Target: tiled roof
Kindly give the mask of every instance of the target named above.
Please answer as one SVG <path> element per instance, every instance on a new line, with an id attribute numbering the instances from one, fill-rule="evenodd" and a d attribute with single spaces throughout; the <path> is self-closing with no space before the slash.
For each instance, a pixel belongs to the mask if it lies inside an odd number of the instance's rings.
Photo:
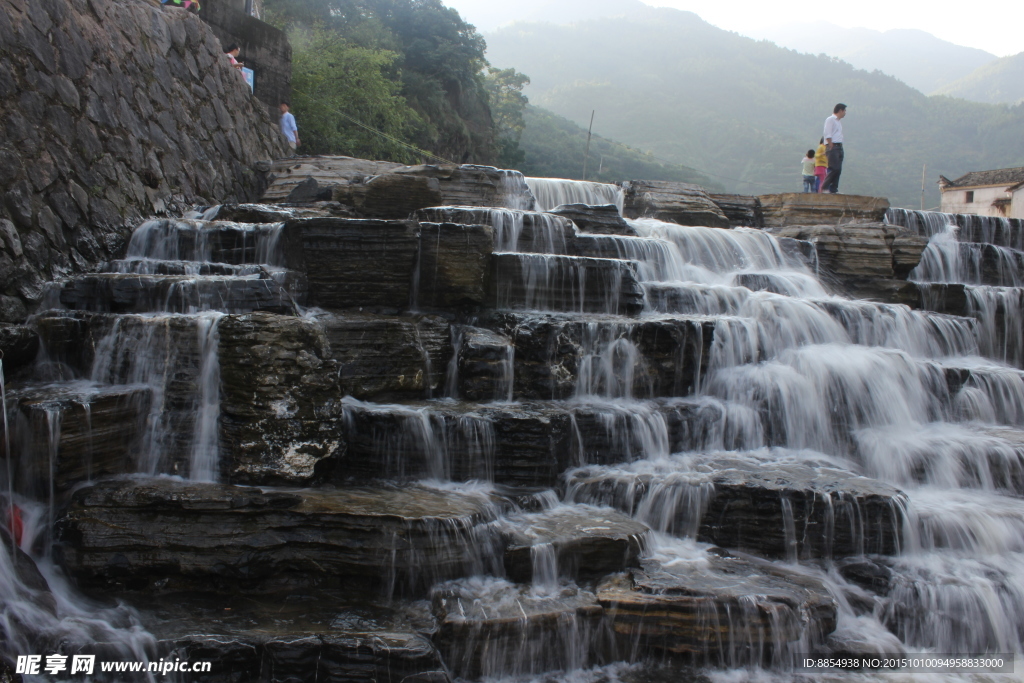
<path id="1" fill-rule="evenodd" d="M 1013 185 L 1024 181 L 1024 167 L 970 172 L 950 182 L 946 187 L 972 187 L 996 185 Z"/>

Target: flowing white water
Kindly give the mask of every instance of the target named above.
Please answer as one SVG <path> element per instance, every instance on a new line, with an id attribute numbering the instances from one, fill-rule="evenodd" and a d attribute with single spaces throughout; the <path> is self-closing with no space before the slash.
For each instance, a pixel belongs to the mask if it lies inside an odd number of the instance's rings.
<path id="1" fill-rule="evenodd" d="M 526 181 L 536 201 L 536 209 L 542 211 L 549 211 L 563 205 L 572 204 L 583 204 L 592 206 L 615 205 L 621 214 L 624 198 L 621 187 L 616 185 L 560 179 L 527 177 Z"/>

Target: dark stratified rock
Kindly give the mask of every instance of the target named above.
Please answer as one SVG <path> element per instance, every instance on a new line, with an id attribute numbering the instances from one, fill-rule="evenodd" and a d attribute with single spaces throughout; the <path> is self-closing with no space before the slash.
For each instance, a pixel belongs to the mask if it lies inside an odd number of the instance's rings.
<path id="1" fill-rule="evenodd" d="M 240 223 L 263 224 L 282 222 L 295 218 L 306 210 L 292 209 L 270 204 L 244 203 L 242 204 L 225 204 L 212 207 L 204 213 L 208 220 L 226 221 Z"/>
<path id="2" fill-rule="evenodd" d="M 454 206 L 426 208 L 416 212 L 414 218 L 424 222 L 444 223 L 448 222 L 469 225 L 490 225 L 494 230 L 494 250 L 553 254 L 572 254 L 571 245 L 576 233 L 573 223 L 568 219 L 549 213 L 502 208 Z"/>
<path id="3" fill-rule="evenodd" d="M 642 461 L 615 467 L 584 467 L 568 474 L 569 500 L 611 506 L 632 514 L 643 508 L 652 518 L 643 521 L 662 526 L 663 530 L 729 548 L 752 552 L 765 557 L 813 558 L 849 557 L 866 553 L 895 554 L 901 545 L 905 495 L 890 485 L 818 463 L 787 457 L 784 452 L 760 451 L 738 455 L 722 453 L 684 458 L 680 456 L 656 462 Z"/>
<path id="4" fill-rule="evenodd" d="M 289 314 L 296 312 L 296 304 L 291 294 L 267 273 L 260 273 L 243 277 L 228 275 L 143 275 L 112 273 L 101 273 L 77 276 L 67 281 L 60 291 L 60 302 L 69 309 L 119 313 L 142 313 L 156 311 L 179 313 L 207 310 L 217 310 L 234 313 L 261 311 Z"/>
<path id="5" fill-rule="evenodd" d="M 283 202 L 297 185 L 312 177 L 320 187 L 334 188 L 340 185 L 347 185 L 353 181 L 358 181 L 403 167 L 399 163 L 369 160 L 342 156 L 284 157 L 273 162 L 270 171 L 272 179 L 263 196 L 264 200 L 270 202 Z"/>
<path id="6" fill-rule="evenodd" d="M 14 406 L 11 444 L 18 454 L 14 459 L 15 477 L 24 492 L 33 491 L 41 497 L 48 496 L 51 483 L 54 491 L 62 494 L 80 482 L 100 477 L 138 471 L 138 455 L 151 403 L 151 391 L 145 386 L 98 386 L 85 382 L 73 384 L 28 385 L 9 388 L 7 399 Z"/>
<path id="7" fill-rule="evenodd" d="M 628 218 L 648 217 L 664 221 L 687 225 L 728 228 L 730 224 L 728 218 L 700 186 L 685 183 L 665 181 L 634 180 L 622 183 L 624 194 L 624 205 L 623 214 Z"/>
<path id="8" fill-rule="evenodd" d="M 487 494 L 424 488 L 266 489 L 155 479 L 104 482 L 77 491 L 59 525 L 63 566 L 83 585 L 144 589 L 159 580 L 169 587 L 216 589 L 226 587 L 236 592 L 274 584 L 293 588 L 310 584 L 347 586 L 349 590 L 384 588 L 388 590 L 415 589 L 471 571 L 473 558 L 482 558 L 490 548 L 483 537 L 469 532 L 476 524 L 492 520 L 499 510 Z"/>
<path id="9" fill-rule="evenodd" d="M 764 227 L 773 228 L 796 226 L 842 225 L 860 223 L 882 223 L 890 204 L 886 198 L 838 194 L 796 193 L 781 193 L 783 194 L 763 195 L 758 197 L 763 215 Z"/>
<path id="10" fill-rule="evenodd" d="M 122 385 L 136 383 L 147 384 L 158 390 L 147 418 L 151 430 L 160 437 L 150 441 L 146 450 L 149 460 L 146 469 L 157 468 L 163 472 L 188 475 L 197 417 L 201 412 L 203 369 L 214 370 L 210 363 L 217 358 L 209 351 L 216 349 L 216 321 L 221 314 L 211 312 L 195 315 L 165 314 L 117 314 L 74 311 L 63 312 L 51 311 L 36 318 L 34 322 L 47 355 L 39 371 L 45 377 L 64 379 L 87 377 L 101 384 Z"/>
<path id="11" fill-rule="evenodd" d="M 220 413 L 219 417 L 221 466 L 224 475 L 232 482 L 252 484 L 307 484 L 324 475 L 345 454 L 337 361 L 330 359 L 327 335 L 316 322 L 301 318 L 260 313 L 251 315 L 227 316 L 219 322 Z"/>
<path id="12" fill-rule="evenodd" d="M 907 229 L 883 223 L 869 223 L 861 221 L 853 224 L 833 225 L 792 225 L 771 230 L 778 236 L 807 241 L 814 245 L 819 265 L 822 271 L 844 285 L 862 280 L 895 279 L 905 279 L 919 262 L 927 244 L 927 239 L 911 233 Z"/>
<path id="13" fill-rule="evenodd" d="M 638 314 L 643 308 L 644 290 L 638 279 L 635 262 L 613 259 L 561 256 L 541 254 L 497 253 L 493 255 L 492 287 L 494 307 L 501 309 L 578 312 L 632 315 Z"/>
<path id="14" fill-rule="evenodd" d="M 404 219 L 410 217 L 416 210 L 440 206 L 461 206 L 529 208 L 533 199 L 520 172 L 500 170 L 492 167 L 471 165 L 422 165 L 392 169 L 362 181 L 357 178 L 346 184 L 339 184 L 334 190 L 334 199 L 351 207 L 360 215 L 372 218 Z"/>
<path id="15" fill-rule="evenodd" d="M 505 517 L 494 525 L 504 532 L 506 540 L 504 563 L 507 576 L 513 581 L 554 584 L 559 577 L 582 578 L 597 578 L 638 565 L 640 553 L 649 533 L 647 526 L 618 512 L 586 505 L 561 506 L 540 512 L 522 513 Z"/>
<path id="16" fill-rule="evenodd" d="M 286 224 L 282 238 L 286 267 L 307 273 L 310 304 L 330 309 L 360 309 L 394 312 L 407 309 L 411 302 L 413 277 L 419 244 L 418 225 L 408 221 L 392 221 L 334 218 L 314 218 L 291 221 Z"/>
<path id="17" fill-rule="evenodd" d="M 402 405 L 365 403 L 348 400 L 345 407 L 347 456 L 335 473 L 336 481 L 343 482 L 349 478 L 411 480 L 430 478 L 461 481 L 476 479 L 515 486 L 552 487 L 565 469 L 578 464 L 572 444 L 573 432 L 570 414 L 563 408 L 547 404 L 501 404 L 470 406 L 445 401 Z"/>
<path id="18" fill-rule="evenodd" d="M 486 304 L 489 285 L 492 253 L 494 249 L 494 230 L 488 225 L 466 225 L 451 223 L 420 223 L 420 241 L 413 306 L 417 308 L 436 309 L 476 309 Z"/>
<path id="19" fill-rule="evenodd" d="M 444 319 L 431 316 L 387 316 L 357 313 L 318 315 L 315 320 L 322 328 L 329 346 L 328 355 L 337 365 L 338 382 L 342 393 L 363 400 L 423 399 L 444 387 L 446 369 L 451 355 L 449 324 Z"/>
<path id="20" fill-rule="evenodd" d="M 321 188 L 318 184 L 315 178 L 310 177 L 294 186 L 285 199 L 287 203 L 310 203 L 320 201 L 330 201 L 333 197 L 333 190 L 330 186 Z"/>
<path id="21" fill-rule="evenodd" d="M 715 323 L 706 319 L 673 317 L 636 320 L 610 317 L 586 323 L 565 315 L 518 313 L 504 313 L 491 316 L 484 324 L 512 339 L 514 347 L 514 396 L 527 398 L 562 399 L 577 393 L 617 396 L 629 395 L 643 398 L 661 396 L 683 396 L 691 392 L 706 369 Z M 607 359 L 616 370 L 614 374 L 603 372 L 601 362 Z M 626 375 L 633 380 L 630 386 L 623 386 Z M 588 384 L 579 388 L 581 373 Z"/>
<path id="22" fill-rule="evenodd" d="M 2 357 L 4 371 L 9 374 L 28 366 L 33 362 L 38 352 L 40 344 L 38 335 L 34 329 L 27 326 L 8 324 L 0 324 L 0 353 Z"/>
<path id="23" fill-rule="evenodd" d="M 759 198 L 751 196 L 741 195 L 708 193 L 711 200 L 721 209 L 728 219 L 732 227 L 743 227 L 760 228 L 764 227 L 764 219 Z"/>
<path id="24" fill-rule="evenodd" d="M 588 233 L 628 236 L 636 236 L 635 230 L 628 225 L 614 205 L 590 206 L 583 204 L 570 204 L 557 207 L 548 213 L 568 218 L 582 231 Z"/>
<path id="25" fill-rule="evenodd" d="M 143 594 L 131 592 L 122 597 L 137 609 L 139 622 L 156 638 L 158 654 L 166 660 L 211 662 L 210 673 L 189 675 L 199 683 L 225 683 L 243 681 L 270 683 L 296 679 L 297 672 L 309 673 L 315 680 L 339 683 L 365 682 L 402 683 L 418 680 L 433 683 L 450 683 L 441 658 L 428 636 L 417 632 L 431 621 L 425 608 L 408 615 L 404 604 L 391 605 L 375 596 L 357 595 L 342 589 L 285 589 L 254 595 L 240 595 L 236 592 Z"/>
<path id="26" fill-rule="evenodd" d="M 629 652 L 634 659 L 655 655 L 674 655 L 697 664 L 730 667 L 757 666 L 786 661 L 788 656 L 804 652 L 798 648 L 818 645 L 837 627 L 837 604 L 820 581 L 766 562 L 732 556 L 717 549 L 681 548 L 689 561 L 665 563 L 652 559 L 643 561 L 643 569 L 609 577 L 597 587 L 597 597 L 613 630 L 620 652 Z"/>
<path id="27" fill-rule="evenodd" d="M 604 613 L 593 593 L 573 585 L 539 591 L 501 579 L 482 576 L 440 584 L 432 590 L 432 610 L 438 627 L 434 640 L 452 674 L 463 679 L 476 679 L 487 676 L 520 676 L 548 671 L 586 668 L 603 661 L 608 645 L 602 626 Z"/>
<path id="28" fill-rule="evenodd" d="M 510 400 L 513 386 L 514 358 L 514 347 L 508 337 L 486 329 L 469 326 L 455 326 L 453 330 L 453 367 L 449 366 L 449 372 L 454 371 L 447 379 L 446 393 L 455 394 L 460 398 L 479 401 L 498 400 Z"/>

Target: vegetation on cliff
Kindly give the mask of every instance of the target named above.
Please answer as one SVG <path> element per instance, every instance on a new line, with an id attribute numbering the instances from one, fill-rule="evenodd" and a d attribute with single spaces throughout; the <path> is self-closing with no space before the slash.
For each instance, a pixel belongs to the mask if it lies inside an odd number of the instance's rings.
<path id="1" fill-rule="evenodd" d="M 319 153 L 341 153 L 407 161 L 420 157 L 416 152 L 360 127 L 359 122 L 437 156 L 456 162 L 495 162 L 498 148 L 485 80 L 485 43 L 474 27 L 438 0 L 266 0 L 267 18 L 290 32 L 293 41 L 295 108 L 304 125 L 304 151 Z"/>

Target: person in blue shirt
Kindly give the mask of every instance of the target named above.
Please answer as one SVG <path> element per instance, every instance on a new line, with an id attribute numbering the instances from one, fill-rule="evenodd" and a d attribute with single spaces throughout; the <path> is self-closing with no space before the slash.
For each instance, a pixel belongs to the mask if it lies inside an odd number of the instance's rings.
<path id="1" fill-rule="evenodd" d="M 288 102 L 280 102 L 280 110 L 282 115 L 280 121 L 280 127 L 282 132 L 288 140 L 289 148 L 293 155 L 300 143 L 297 125 L 293 114 L 289 113 L 290 105 Z"/>

